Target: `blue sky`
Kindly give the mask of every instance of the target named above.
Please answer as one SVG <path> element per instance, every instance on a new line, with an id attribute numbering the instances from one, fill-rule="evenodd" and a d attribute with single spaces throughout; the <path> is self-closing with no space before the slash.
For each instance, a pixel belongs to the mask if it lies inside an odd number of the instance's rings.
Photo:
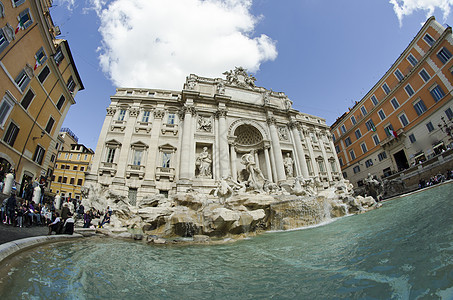
<path id="1" fill-rule="evenodd" d="M 54 0 L 51 14 L 55 24 L 61 28 L 61 37 L 68 40 L 77 67 L 85 87 L 76 97 L 76 104 L 72 106 L 62 127 L 69 127 L 79 138 L 79 142 L 95 149 L 106 111 L 116 87 L 138 87 L 181 90 L 186 76 L 191 73 L 209 77 L 223 77 L 222 73 L 237 66 L 244 66 L 257 78 L 256 85 L 286 93 L 297 110 L 325 118 L 329 125 L 366 94 L 404 50 L 429 16 L 433 14 L 442 25 L 453 24 L 451 9 L 453 0 L 207 0 Z"/>

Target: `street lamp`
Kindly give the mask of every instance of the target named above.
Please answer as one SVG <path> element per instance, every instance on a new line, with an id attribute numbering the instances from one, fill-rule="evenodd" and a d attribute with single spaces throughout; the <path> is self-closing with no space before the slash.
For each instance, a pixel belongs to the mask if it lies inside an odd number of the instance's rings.
<path id="1" fill-rule="evenodd" d="M 438 126 L 442 132 L 446 133 L 450 138 L 450 139 L 448 140 L 453 141 L 453 121 L 450 119 L 448 123 L 442 115 L 441 119 L 442 123 L 439 123 Z"/>

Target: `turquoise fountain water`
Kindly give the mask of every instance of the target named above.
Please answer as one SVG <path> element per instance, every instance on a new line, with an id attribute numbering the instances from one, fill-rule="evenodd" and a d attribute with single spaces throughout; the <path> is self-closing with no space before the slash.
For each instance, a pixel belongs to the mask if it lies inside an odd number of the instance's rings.
<path id="1" fill-rule="evenodd" d="M 129 299 L 137 297 L 141 299 L 234 299 L 264 299 L 273 298 L 304 299 L 358 298 L 379 299 L 453 299 L 453 184 L 448 184 L 417 194 L 385 203 L 382 208 L 363 214 L 339 219 L 327 225 L 301 230 L 267 233 L 254 238 L 233 243 L 219 245 L 153 246 L 104 238 L 86 239 L 76 243 L 65 243 L 45 246 L 20 255 L 18 263 L 8 270 L 9 275 L 1 277 L 0 294 L 2 299 L 31 299 L 35 297 L 50 299 Z"/>

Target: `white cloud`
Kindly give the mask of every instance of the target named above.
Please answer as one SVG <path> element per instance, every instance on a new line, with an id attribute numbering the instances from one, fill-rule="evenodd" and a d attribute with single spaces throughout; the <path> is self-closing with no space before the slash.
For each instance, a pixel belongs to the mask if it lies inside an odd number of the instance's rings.
<path id="1" fill-rule="evenodd" d="M 236 66 L 242 66 L 250 72 L 256 72 L 262 63 L 277 58 L 276 42 L 264 34 L 258 35 L 253 31 L 260 18 L 250 13 L 252 0 L 115 0 L 107 4 L 105 0 L 91 0 L 93 6 L 102 21 L 99 30 L 102 36 L 102 46 L 98 49 L 100 54 L 99 58 L 102 69 L 117 86 L 175 89 L 181 89 L 187 75 L 193 73 L 203 76 L 220 77 L 224 71 L 232 69 Z"/>
<path id="2" fill-rule="evenodd" d="M 74 8 L 75 4 L 75 0 L 56 0 L 55 3 L 57 5 L 62 5 L 67 7 L 67 9 L 71 11 Z"/>
<path id="3" fill-rule="evenodd" d="M 426 11 L 427 18 L 433 15 L 435 9 L 440 9 L 443 13 L 444 22 L 448 16 L 453 5 L 453 0 L 389 0 L 390 4 L 392 4 L 394 11 L 398 18 L 401 27 L 403 17 L 411 14 L 416 11 Z"/>

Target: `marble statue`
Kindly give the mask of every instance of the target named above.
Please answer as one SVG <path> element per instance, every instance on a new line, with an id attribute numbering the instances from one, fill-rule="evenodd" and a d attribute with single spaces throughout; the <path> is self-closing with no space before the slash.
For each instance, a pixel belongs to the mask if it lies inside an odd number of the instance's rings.
<path id="1" fill-rule="evenodd" d="M 199 154 L 196 160 L 196 165 L 198 169 L 199 173 L 198 172 L 198 177 L 202 177 L 206 178 L 207 177 L 211 178 L 212 175 L 211 170 L 211 165 L 212 161 L 211 156 L 208 152 L 207 150 L 208 148 L 207 147 L 203 147 L 203 151 Z"/>
<path id="2" fill-rule="evenodd" d="M 285 158 L 284 161 L 285 170 L 286 174 L 288 177 L 292 177 L 293 175 L 293 159 L 291 158 L 290 153 L 287 153 Z"/>
<path id="3" fill-rule="evenodd" d="M 249 175 L 247 181 L 249 184 L 249 186 L 254 186 L 255 188 L 258 184 L 258 180 L 257 176 L 264 181 L 266 180 L 263 174 L 259 168 L 256 165 L 254 157 L 254 151 L 252 150 L 248 153 L 244 154 L 241 158 L 241 164 L 245 165 L 245 169 L 248 171 Z"/>

